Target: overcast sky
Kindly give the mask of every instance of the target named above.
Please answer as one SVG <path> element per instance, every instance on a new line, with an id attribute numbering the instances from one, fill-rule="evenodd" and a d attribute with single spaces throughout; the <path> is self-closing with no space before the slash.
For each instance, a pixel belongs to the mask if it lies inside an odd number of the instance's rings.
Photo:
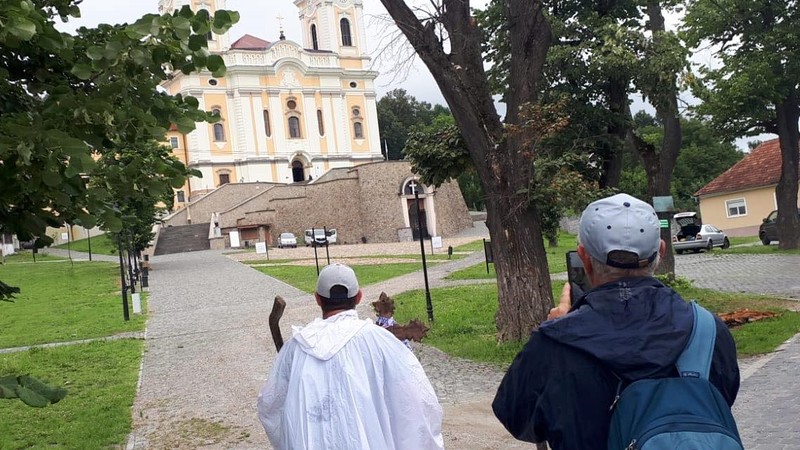
<path id="1" fill-rule="evenodd" d="M 283 25 L 287 39 L 303 44 L 298 13 L 292 0 L 227 0 L 227 9 L 238 11 L 241 15 L 240 21 L 230 30 L 231 43 L 246 33 L 270 41 L 279 39 L 279 17 L 283 17 Z M 148 13 L 157 13 L 158 0 L 84 0 L 80 5 L 82 17 L 61 28 L 69 30 L 82 26 L 93 27 L 100 23 L 129 23 Z M 392 89 L 402 88 L 421 101 L 426 101 L 432 104 L 446 104 L 434 80 L 422 62 L 417 59 L 405 79 L 399 79 L 389 73 L 388 61 L 379 61 L 375 68 L 381 73 L 376 81 L 379 98 Z M 377 17 L 385 17 L 387 13 L 379 0 L 364 0 L 364 8 L 367 31 L 368 49 L 370 55 L 376 55 L 381 36 L 385 36 L 387 32 L 386 21 L 376 20 Z M 634 96 L 632 107 L 633 112 L 644 109 L 653 114 L 652 108 L 642 102 L 640 97 Z M 746 141 L 756 139 L 767 140 L 776 136 L 763 135 L 758 137 L 739 139 L 736 144 L 743 149 L 747 149 Z M 693 57 L 694 62 L 707 64 L 713 57 L 709 51 Z M 472 7 L 483 7 L 489 0 L 472 0 Z M 498 113 L 504 114 L 504 105 L 498 103 Z M 673 26 L 679 19 L 675 17 L 667 17 Z M 426 0 L 413 0 L 418 3 Z"/>

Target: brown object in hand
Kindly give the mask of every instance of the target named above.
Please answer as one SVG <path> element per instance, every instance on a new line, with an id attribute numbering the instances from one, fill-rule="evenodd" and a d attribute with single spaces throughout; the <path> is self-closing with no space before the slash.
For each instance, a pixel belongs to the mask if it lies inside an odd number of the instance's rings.
<path id="1" fill-rule="evenodd" d="M 375 302 L 372 302 L 372 306 L 375 312 L 378 316 L 383 317 L 389 318 L 393 316 L 395 309 L 395 305 L 393 299 L 384 292 L 382 292 L 379 297 L 379 300 Z"/>
<path id="2" fill-rule="evenodd" d="M 286 303 L 281 296 L 276 296 L 274 300 L 273 307 L 268 320 L 269 326 L 275 346 L 278 352 L 280 351 L 284 343 L 279 324 L 279 322 L 285 309 Z"/>
<path id="3" fill-rule="evenodd" d="M 735 326 L 768 318 L 777 317 L 778 313 L 769 312 L 753 311 L 746 308 L 745 309 L 739 310 L 729 313 L 719 314 L 719 317 L 730 327 Z"/>
<path id="4" fill-rule="evenodd" d="M 385 328 L 394 334 L 399 340 L 409 339 L 420 343 L 426 335 L 429 328 L 424 325 L 419 319 L 415 319 L 406 325 L 396 325 Z"/>

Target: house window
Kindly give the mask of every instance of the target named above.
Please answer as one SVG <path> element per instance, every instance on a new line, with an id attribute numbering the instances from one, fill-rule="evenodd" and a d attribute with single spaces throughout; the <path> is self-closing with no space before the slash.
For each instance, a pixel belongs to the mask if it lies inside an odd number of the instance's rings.
<path id="1" fill-rule="evenodd" d="M 213 124 L 214 140 L 216 142 L 224 142 L 225 140 L 225 133 L 223 125 L 219 123 Z"/>
<path id="2" fill-rule="evenodd" d="M 271 125 L 270 121 L 269 112 L 268 110 L 264 110 L 263 113 L 263 117 L 266 135 L 267 137 L 271 137 Z"/>
<path id="3" fill-rule="evenodd" d="M 745 199 L 726 200 L 727 217 L 734 217 L 745 216 L 747 213 Z"/>
<path id="4" fill-rule="evenodd" d="M 315 51 L 319 49 L 316 25 L 312 23 L 310 30 L 311 31 L 312 47 Z"/>
<path id="5" fill-rule="evenodd" d="M 352 41 L 350 23 L 348 19 L 344 18 L 340 22 L 341 33 L 342 37 L 342 46 L 353 46 Z"/>
<path id="6" fill-rule="evenodd" d="M 323 114 L 321 109 L 317 109 L 317 116 L 319 131 L 319 135 L 323 137 L 325 133 L 324 128 L 323 118 Z"/>
<path id="7" fill-rule="evenodd" d="M 299 118 L 293 116 L 288 118 L 289 132 L 290 138 L 302 138 L 301 134 L 300 123 Z"/>
<path id="8" fill-rule="evenodd" d="M 356 139 L 362 139 L 364 138 L 363 131 L 363 126 L 361 122 L 355 122 L 354 125 L 354 135 Z"/>
<path id="9" fill-rule="evenodd" d="M 179 141 L 177 137 L 170 137 L 170 144 L 171 148 L 175 149 L 179 148 Z"/>
<path id="10" fill-rule="evenodd" d="M 176 192 L 177 202 L 180 203 L 185 203 L 185 192 L 182 190 L 180 190 Z"/>
<path id="11" fill-rule="evenodd" d="M 220 173 L 219 176 L 219 186 L 221 186 L 229 183 L 230 181 L 230 175 L 226 173 Z"/>

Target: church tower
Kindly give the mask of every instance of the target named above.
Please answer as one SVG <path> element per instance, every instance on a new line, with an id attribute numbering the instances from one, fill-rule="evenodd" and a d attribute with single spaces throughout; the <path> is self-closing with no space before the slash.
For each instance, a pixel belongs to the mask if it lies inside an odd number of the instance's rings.
<path id="1" fill-rule="evenodd" d="M 202 9 L 206 9 L 213 16 L 217 10 L 226 9 L 226 0 L 159 0 L 159 14 L 171 14 L 175 11 L 179 10 L 184 6 L 190 6 L 193 11 L 198 11 Z M 208 51 L 216 53 L 221 52 L 230 48 L 230 37 L 229 31 L 221 35 L 212 33 L 208 33 Z"/>
<path id="2" fill-rule="evenodd" d="M 363 0 L 295 0 L 294 4 L 298 7 L 300 21 L 303 31 L 303 44 L 305 48 L 314 50 L 331 51 L 338 54 L 343 58 L 353 58 L 362 59 L 366 58 L 366 39 L 363 12 Z"/>

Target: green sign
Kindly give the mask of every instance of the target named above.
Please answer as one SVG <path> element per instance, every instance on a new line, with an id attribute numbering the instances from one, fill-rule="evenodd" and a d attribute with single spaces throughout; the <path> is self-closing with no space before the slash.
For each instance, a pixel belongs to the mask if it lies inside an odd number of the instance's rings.
<path id="1" fill-rule="evenodd" d="M 660 228 L 669 228 L 669 222 L 667 219 L 664 219 L 660 220 Z"/>

